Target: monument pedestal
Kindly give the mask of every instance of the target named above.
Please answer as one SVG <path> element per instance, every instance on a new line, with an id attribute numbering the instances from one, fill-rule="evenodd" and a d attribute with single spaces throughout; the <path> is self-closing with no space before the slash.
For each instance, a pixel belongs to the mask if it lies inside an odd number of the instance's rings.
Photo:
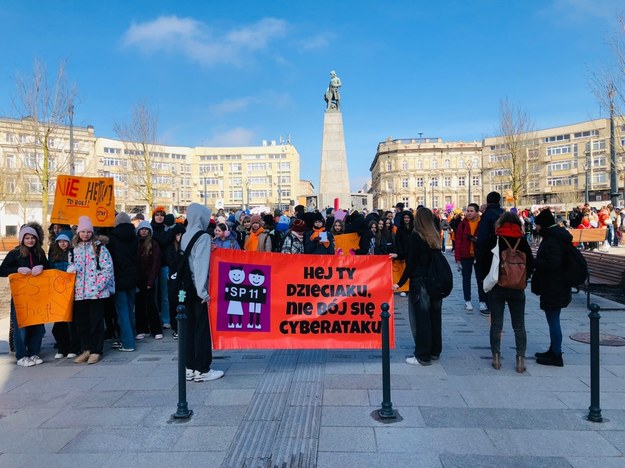
<path id="1" fill-rule="evenodd" d="M 327 110 L 324 115 L 324 122 L 322 144 L 320 178 L 318 194 L 318 206 L 320 210 L 330 207 L 334 207 L 334 199 L 339 198 L 339 208 L 351 210 L 351 195 L 347 163 L 342 116 L 341 112 L 337 110 Z"/>

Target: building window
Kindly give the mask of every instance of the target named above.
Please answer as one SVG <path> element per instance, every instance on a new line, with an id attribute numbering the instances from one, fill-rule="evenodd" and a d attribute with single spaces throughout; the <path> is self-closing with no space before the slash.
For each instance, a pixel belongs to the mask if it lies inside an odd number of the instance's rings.
<path id="1" fill-rule="evenodd" d="M 230 172 L 241 172 L 242 166 L 242 164 L 240 163 L 231 163 L 229 164 Z M 217 166 L 215 165 L 207 165 L 210 166 Z"/>
<path id="2" fill-rule="evenodd" d="M 423 168 L 423 164 L 421 159 L 417 159 L 416 162 L 416 169 L 421 170 Z"/>
<path id="3" fill-rule="evenodd" d="M 608 182 L 608 174 L 604 172 L 602 173 L 597 173 L 593 174 L 592 178 L 592 182 L 595 184 L 604 184 Z"/>
<path id="4" fill-rule="evenodd" d="M 548 137 L 545 138 L 544 141 L 546 143 L 569 140 L 570 138 L 570 134 L 566 134 L 564 135 L 560 135 Z"/>
<path id="5" fill-rule="evenodd" d="M 443 182 L 444 187 L 451 187 L 451 177 L 447 176 L 445 176 Z"/>
<path id="6" fill-rule="evenodd" d="M 401 180 L 401 184 L 402 188 L 408 188 L 408 178 L 402 178 Z"/>
<path id="7" fill-rule="evenodd" d="M 419 187 L 423 187 L 424 185 L 424 178 L 422 177 L 417 177 L 416 182 L 416 186 Z"/>
<path id="8" fill-rule="evenodd" d="M 433 204 L 432 208 L 437 208 L 438 206 L 438 196 L 433 196 Z"/>
<path id="9" fill-rule="evenodd" d="M 472 167 L 474 168 L 478 168 L 480 167 L 479 160 L 478 158 L 474 158 L 472 162 Z"/>
<path id="10" fill-rule="evenodd" d="M 387 170 L 387 171 L 391 171 L 392 169 L 392 165 L 391 161 L 387 161 L 387 166 L 386 164 Z"/>
<path id="11" fill-rule="evenodd" d="M 403 203 L 405 208 L 409 208 L 409 198 L 407 197 L 403 197 L 402 200 Z M 366 203 L 366 198 L 365 201 Z"/>
<path id="12" fill-rule="evenodd" d="M 466 181 L 465 176 L 459 176 L 458 179 L 458 185 L 459 187 L 463 187 L 466 186 Z"/>
<path id="13" fill-rule="evenodd" d="M 491 177 L 496 177 L 509 176 L 511 172 L 511 170 L 509 169 L 499 169 L 495 170 L 491 170 L 490 172 L 491 174 Z"/>
<path id="14" fill-rule="evenodd" d="M 595 140 L 597 141 L 592 141 L 592 150 L 595 151 L 601 150 L 605 150 L 606 147 L 605 140 Z"/>
<path id="15" fill-rule="evenodd" d="M 480 176 L 472 176 L 472 186 L 479 186 L 480 184 Z"/>
<path id="16" fill-rule="evenodd" d="M 547 148 L 547 156 L 551 156 L 563 154 L 567 154 L 571 153 L 571 145 L 561 145 L 563 146 L 559 146 L 551 147 Z"/>
<path id="17" fill-rule="evenodd" d="M 7 154 L 6 159 L 6 167 L 10 169 L 12 169 L 16 167 L 16 159 L 14 154 Z"/>
<path id="18" fill-rule="evenodd" d="M 450 161 L 449 159 L 445 159 L 444 164 L 444 168 L 446 169 L 450 169 Z"/>
<path id="19" fill-rule="evenodd" d="M 438 187 L 439 183 L 438 177 L 433 177 L 430 182 L 430 186 L 433 187 Z"/>
<path id="20" fill-rule="evenodd" d="M 431 162 L 431 167 L 432 169 L 436 169 L 437 167 L 437 161 L 436 159 L 432 159 Z"/>
<path id="21" fill-rule="evenodd" d="M 464 169 L 465 165 L 465 163 L 463 159 L 460 159 L 458 163 L 459 169 Z"/>
<path id="22" fill-rule="evenodd" d="M 408 164 L 406 160 L 403 160 L 402 163 L 402 170 L 404 170 L 404 171 L 408 169 Z"/>

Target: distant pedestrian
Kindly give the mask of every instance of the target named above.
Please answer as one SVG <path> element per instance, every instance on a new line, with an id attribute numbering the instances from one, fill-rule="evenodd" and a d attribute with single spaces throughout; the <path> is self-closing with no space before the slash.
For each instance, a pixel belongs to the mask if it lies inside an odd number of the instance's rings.
<path id="1" fill-rule="evenodd" d="M 472 203 L 467 206 L 466 212 L 466 216 L 458 225 L 456 229 L 456 236 L 454 254 L 456 262 L 461 270 L 463 281 L 463 292 L 466 312 L 471 312 L 474 310 L 471 301 L 471 276 L 476 264 L 476 244 L 479 222 L 480 224 L 479 205 Z M 486 305 L 486 294 L 483 289 L 483 282 L 476 269 L 475 274 L 477 282 L 479 305 L 480 311 L 485 311 L 489 308 Z"/>

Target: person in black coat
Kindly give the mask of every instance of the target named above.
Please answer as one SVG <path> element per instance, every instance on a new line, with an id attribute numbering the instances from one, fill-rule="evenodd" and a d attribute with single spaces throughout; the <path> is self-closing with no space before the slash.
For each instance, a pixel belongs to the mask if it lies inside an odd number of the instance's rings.
<path id="1" fill-rule="evenodd" d="M 160 318 L 163 328 L 170 328 L 169 315 L 169 308 L 168 285 L 169 271 L 165 257 L 165 253 L 168 247 L 173 241 L 173 236 L 170 228 L 165 221 L 167 216 L 166 211 L 164 206 L 157 206 L 153 211 L 151 223 L 152 229 L 152 238 L 158 243 L 160 250 L 160 267 L 158 280 L 157 297 L 156 302 L 160 312 Z"/>
<path id="2" fill-rule="evenodd" d="M 114 223 L 115 227 L 109 235 L 109 241 L 107 246 L 113 262 L 116 290 L 114 298 L 120 332 L 121 347 L 119 351 L 134 351 L 135 345 L 135 306 L 136 290 L 139 278 L 137 258 L 137 250 L 138 242 L 134 227 L 128 214 L 121 212 L 116 217 Z"/>
<path id="3" fill-rule="evenodd" d="M 545 313 L 549 328 L 550 338 L 550 346 L 547 352 L 541 353 L 536 353 L 536 363 L 544 365 L 563 367 L 562 348 L 562 332 L 560 322 L 560 313 L 562 308 L 566 308 L 572 300 L 571 289 L 563 273 L 566 267 L 566 244 L 572 242 L 572 236 L 566 229 L 556 224 L 555 218 L 549 209 L 544 209 L 535 218 L 536 231 L 543 239 L 538 249 L 535 263 L 536 269 L 532 282 L 532 292 L 540 297 L 540 307 Z"/>

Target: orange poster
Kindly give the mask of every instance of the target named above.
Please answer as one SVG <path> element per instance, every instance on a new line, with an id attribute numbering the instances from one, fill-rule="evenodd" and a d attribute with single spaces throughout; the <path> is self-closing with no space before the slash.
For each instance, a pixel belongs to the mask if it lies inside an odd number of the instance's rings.
<path id="1" fill-rule="evenodd" d="M 406 267 L 406 263 L 405 260 L 394 260 L 392 268 L 393 284 L 397 283 L 403 274 Z M 407 292 L 409 289 L 410 280 L 408 279 L 404 285 L 396 291 L 403 292 Z"/>
<path id="2" fill-rule="evenodd" d="M 53 223 L 74 225 L 78 223 L 79 216 L 88 215 L 94 226 L 103 227 L 114 225 L 115 211 L 114 178 L 97 178 L 59 175 L 57 178 L 55 195 L 50 222 Z"/>
<path id="3" fill-rule="evenodd" d="M 372 349 L 381 348 L 381 304 L 388 303 L 393 314 L 393 300 L 391 262 L 387 256 L 336 256 L 247 252 L 227 249 L 217 249 L 211 254 L 210 312 L 213 347 L 219 349 L 269 348 L 276 349 L 310 349 L 331 348 Z M 393 316 L 389 321 L 391 347 L 394 347 Z"/>
<path id="4" fill-rule="evenodd" d="M 46 270 L 36 276 L 17 273 L 9 275 L 9 280 L 12 298 L 15 306 L 18 324 L 22 327 L 39 324 L 57 322 L 71 322 L 74 293 L 75 274 L 68 273 L 52 269 Z"/>
<path id="5" fill-rule="evenodd" d="M 353 255 L 355 251 L 359 249 L 360 236 L 356 233 L 350 233 L 348 234 L 342 234 L 334 236 L 335 248 L 335 252 L 338 254 L 342 253 L 342 255 Z"/>

